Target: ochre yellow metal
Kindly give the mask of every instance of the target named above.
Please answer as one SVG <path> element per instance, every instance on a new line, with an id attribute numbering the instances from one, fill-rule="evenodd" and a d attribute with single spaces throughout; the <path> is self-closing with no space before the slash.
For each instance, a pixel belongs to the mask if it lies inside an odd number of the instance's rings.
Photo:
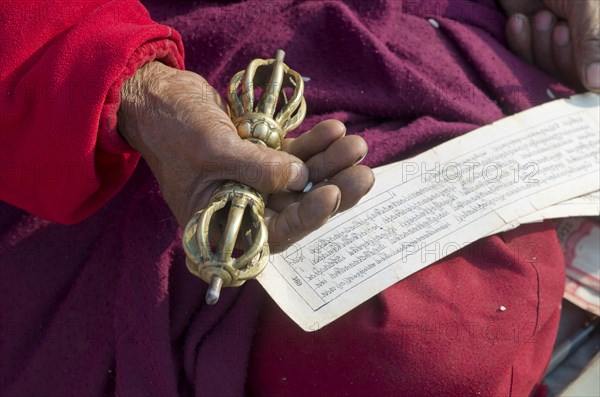
<path id="1" fill-rule="evenodd" d="M 263 219 L 265 204 L 261 193 L 241 183 L 229 181 L 215 192 L 209 202 L 208 207 L 196 213 L 188 223 L 183 233 L 183 245 L 187 256 L 186 263 L 190 272 L 210 284 L 205 298 L 208 305 L 218 302 L 221 287 L 236 287 L 242 285 L 246 280 L 257 277 L 267 264 L 269 253 L 267 228 Z M 279 150 L 287 133 L 297 127 L 305 117 L 306 105 L 303 95 L 304 87 L 302 77 L 283 62 L 285 53 L 277 49 L 274 59 L 254 59 L 245 70 L 238 72 L 230 81 L 228 93 L 230 116 L 241 138 Z M 263 90 L 255 99 L 255 89 Z M 284 88 L 292 92 L 289 100 Z M 278 109 L 279 99 L 283 103 Z"/>

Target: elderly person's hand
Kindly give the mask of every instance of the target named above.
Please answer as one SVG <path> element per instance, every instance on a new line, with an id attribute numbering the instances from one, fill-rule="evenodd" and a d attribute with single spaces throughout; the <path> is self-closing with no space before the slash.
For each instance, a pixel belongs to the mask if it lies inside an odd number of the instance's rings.
<path id="1" fill-rule="evenodd" d="M 596 92 L 600 92 L 600 0 L 500 0 L 501 4 L 510 16 L 506 28 L 508 42 L 512 50 L 530 63 L 537 65 L 547 72 L 576 87 L 581 87 Z"/>
<path id="2" fill-rule="evenodd" d="M 192 72 L 173 69 L 158 62 L 152 62 L 139 70 L 124 86 L 118 120 L 120 133 L 145 159 L 159 182 L 163 196 L 182 228 L 195 212 L 206 207 L 212 192 L 226 180 L 232 179 L 246 184 L 264 193 L 270 193 L 265 214 L 271 248 L 275 252 L 280 251 L 322 225 L 335 213 L 352 207 L 374 184 L 374 175 L 368 167 L 356 165 L 367 152 L 366 142 L 358 136 L 345 136 L 345 128 L 342 123 L 332 120 L 322 122 L 297 139 L 286 139 L 281 152 L 240 139 L 235 128 L 225 111 L 220 97 L 203 78 Z M 308 181 L 316 184 L 309 193 L 301 193 Z"/>

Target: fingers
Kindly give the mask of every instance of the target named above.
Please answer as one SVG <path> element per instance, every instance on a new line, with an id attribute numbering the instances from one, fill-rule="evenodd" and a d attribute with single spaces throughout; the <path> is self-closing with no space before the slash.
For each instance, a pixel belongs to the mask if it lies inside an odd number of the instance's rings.
<path id="1" fill-rule="evenodd" d="M 506 28 L 507 39 L 510 47 L 518 56 L 530 63 L 538 65 L 541 69 L 559 78 L 574 87 L 583 86 L 588 90 L 600 92 L 600 2 L 595 0 L 576 2 L 580 6 L 574 7 L 575 2 L 546 1 L 546 5 L 551 9 L 538 11 L 530 20 L 524 14 L 518 13 L 514 14 L 509 17 Z M 566 18 L 566 22 L 558 22 L 557 17 Z"/>
<path id="2" fill-rule="evenodd" d="M 368 167 L 359 165 L 347 168 L 338 173 L 326 181 L 316 185 L 311 192 L 315 191 L 325 186 L 335 185 L 341 193 L 341 200 L 337 212 L 341 212 L 346 210 L 353 206 L 365 195 L 369 192 L 373 185 L 375 180 L 372 170 Z M 272 195 L 269 200 L 268 207 L 275 211 L 280 212 L 285 210 L 285 208 L 302 199 L 305 194 L 293 192 L 286 192 Z"/>
<path id="3" fill-rule="evenodd" d="M 278 252 L 283 250 L 287 247 L 323 225 L 338 208 L 341 202 L 341 192 L 335 185 L 328 185 L 312 191 L 304 196 L 300 202 L 293 203 L 285 208 L 282 212 L 278 214 L 273 211 L 265 211 L 265 220 L 268 226 L 269 239 L 269 243 L 273 252 Z"/>
<path id="4" fill-rule="evenodd" d="M 361 161 L 366 155 L 368 148 L 363 139 L 357 136 L 345 136 L 345 126 L 337 120 L 328 120 L 320 123 L 311 130 L 302 135 L 298 138 L 286 140 L 283 148 L 304 161 L 308 168 L 309 178 L 305 181 L 303 173 L 301 178 L 304 184 L 294 191 L 305 187 L 308 181 L 316 184 Z M 300 194 L 293 194 L 289 192 L 283 192 L 271 197 L 270 203 L 274 203 L 276 210 L 280 211 L 291 203 L 300 199 Z"/>
<path id="5" fill-rule="evenodd" d="M 264 193 L 273 193 L 288 190 L 302 190 L 309 181 L 309 167 L 302 162 L 322 152 L 328 152 L 329 158 L 334 153 L 340 150 L 345 150 L 344 145 L 336 144 L 337 149 L 327 150 L 345 135 L 345 126 L 337 120 L 327 120 L 318 124 L 311 130 L 295 139 L 285 139 L 282 151 L 276 151 L 266 147 L 238 139 L 232 134 L 228 134 L 231 138 L 228 142 L 224 142 L 222 138 L 218 139 L 211 151 L 216 154 L 216 158 L 227 161 L 228 168 L 240 171 L 227 177 L 246 184 Z M 354 163 L 345 162 L 341 167 L 346 167 Z M 337 166 L 331 169 L 335 172 L 341 168 Z M 364 146 L 366 153 L 366 144 L 359 138 Z M 352 138 L 350 141 L 357 142 L 357 138 Z M 313 170 L 312 175 L 316 172 L 323 172 Z"/>
<path id="6" fill-rule="evenodd" d="M 314 128 L 295 139 L 286 139 L 282 149 L 293 155 L 304 161 L 321 152 L 325 151 L 331 144 L 345 135 L 346 131 L 344 124 L 337 120 L 327 120 L 317 124 Z"/>
<path id="7" fill-rule="evenodd" d="M 545 71 L 550 74 L 557 75 L 557 69 L 554 62 L 552 38 L 553 36 L 553 31 L 557 21 L 555 16 L 551 11 L 543 10 L 536 14 L 533 21 L 532 42 L 533 58 L 535 63 Z"/>
<path id="8" fill-rule="evenodd" d="M 338 186 L 342 193 L 342 205 L 343 211 L 358 201 L 372 186 L 374 179 L 372 172 L 368 167 L 355 167 L 365 156 L 368 149 L 364 140 L 358 136 L 345 136 L 336 140 L 322 152 L 315 155 L 305 162 L 309 171 L 309 180 L 316 185 L 320 183 L 317 187 L 332 184 Z M 282 211 L 289 205 L 301 199 L 302 195 L 298 193 L 286 192 L 272 195 L 269 200 L 269 207 L 278 212 Z M 316 148 L 316 143 L 311 147 Z"/>
<path id="9" fill-rule="evenodd" d="M 309 159 L 306 163 L 309 169 L 310 174 L 309 178 L 312 183 L 317 183 L 331 177 L 346 168 L 353 166 L 362 160 L 366 155 L 368 148 L 365 141 L 360 136 L 346 136 L 336 141 L 332 144 L 323 152 Z"/>
<path id="10" fill-rule="evenodd" d="M 516 13 L 509 17 L 506 28 L 506 33 L 509 46 L 514 53 L 527 62 L 533 64 L 534 60 L 532 50 L 532 34 L 529 19 L 524 14 Z"/>
<path id="11" fill-rule="evenodd" d="M 340 205 L 337 212 L 341 212 L 346 210 L 357 204 L 360 199 L 370 191 L 375 181 L 374 175 L 372 171 L 369 167 L 358 165 L 346 169 L 340 172 L 327 181 L 316 186 L 316 188 L 325 185 L 334 185 L 338 187 L 342 193 Z"/>
<path id="12" fill-rule="evenodd" d="M 516 54 L 529 63 L 537 65 L 547 72 L 556 75 L 558 71 L 554 61 L 553 46 L 553 33 L 556 22 L 556 18 L 553 13 L 546 10 L 542 10 L 535 15 L 533 19 L 533 23 L 523 14 L 515 14 L 510 17 L 507 24 L 506 32 L 509 45 Z"/>
<path id="13" fill-rule="evenodd" d="M 365 141 L 360 136 L 345 136 L 345 126 L 337 120 L 328 120 L 320 123 L 311 130 L 302 135 L 298 138 L 289 140 L 284 144 L 284 149 L 306 162 L 309 169 L 311 182 L 317 183 L 334 175 L 343 169 L 354 165 L 361 161 L 366 155 L 368 148 Z"/>
<path id="14" fill-rule="evenodd" d="M 553 43 L 553 59 L 559 74 L 563 80 L 574 86 L 580 85 L 578 83 L 576 68 L 573 59 L 573 51 L 569 29 L 567 25 L 563 23 L 558 23 L 554 29 L 552 41 Z"/>
<path id="15" fill-rule="evenodd" d="M 323 225 L 333 214 L 346 210 L 356 204 L 371 188 L 374 182 L 374 175 L 368 167 L 362 166 L 355 166 L 344 170 L 336 175 L 332 179 L 317 186 L 311 192 L 304 194 L 288 194 L 278 199 L 272 196 L 268 208 L 265 212 L 265 219 L 268 225 L 269 235 L 269 242 L 274 252 L 282 251 L 287 247 Z M 281 213 L 272 206 L 272 201 L 279 201 Z"/>

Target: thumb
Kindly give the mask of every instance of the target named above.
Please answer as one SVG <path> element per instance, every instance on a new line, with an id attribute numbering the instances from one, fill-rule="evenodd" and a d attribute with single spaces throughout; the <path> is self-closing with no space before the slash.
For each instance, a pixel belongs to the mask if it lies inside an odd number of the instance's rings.
<path id="1" fill-rule="evenodd" d="M 232 179 L 250 186 L 262 193 L 268 194 L 286 190 L 302 190 L 308 182 L 309 174 L 308 167 L 298 158 L 288 153 L 240 139 L 235 145 L 235 149 L 229 151 L 227 161 L 236 171 Z"/>
<path id="2" fill-rule="evenodd" d="M 600 2 L 595 0 L 581 1 L 559 0 L 546 0 L 546 6 L 560 17 L 567 20 L 572 38 L 573 46 L 573 54 L 579 79 L 586 89 L 597 92 L 600 91 Z"/>

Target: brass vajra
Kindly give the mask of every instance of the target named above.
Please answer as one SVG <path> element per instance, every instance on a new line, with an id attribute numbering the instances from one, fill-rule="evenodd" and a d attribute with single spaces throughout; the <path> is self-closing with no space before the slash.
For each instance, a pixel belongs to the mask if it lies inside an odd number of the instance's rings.
<path id="1" fill-rule="evenodd" d="M 268 234 L 264 219 L 265 202 L 261 193 L 246 185 L 233 181 L 228 181 L 211 196 L 208 207 L 197 212 L 188 223 L 183 234 L 183 245 L 187 256 L 186 263 L 190 272 L 209 283 L 206 299 L 207 304 L 214 304 L 218 301 L 221 287 L 238 287 L 247 280 L 258 276 L 266 266 L 269 254 Z M 235 74 L 229 83 L 228 96 L 231 118 L 241 138 L 279 150 L 287 133 L 297 127 L 305 117 L 306 105 L 303 95 L 303 78 L 283 62 L 285 53 L 278 49 L 273 60 L 254 59 L 245 70 Z M 262 90 L 257 101 L 255 97 L 255 89 Z M 291 94 L 289 99 L 286 94 L 286 87 Z M 280 99 L 283 104 L 278 108 Z"/>

